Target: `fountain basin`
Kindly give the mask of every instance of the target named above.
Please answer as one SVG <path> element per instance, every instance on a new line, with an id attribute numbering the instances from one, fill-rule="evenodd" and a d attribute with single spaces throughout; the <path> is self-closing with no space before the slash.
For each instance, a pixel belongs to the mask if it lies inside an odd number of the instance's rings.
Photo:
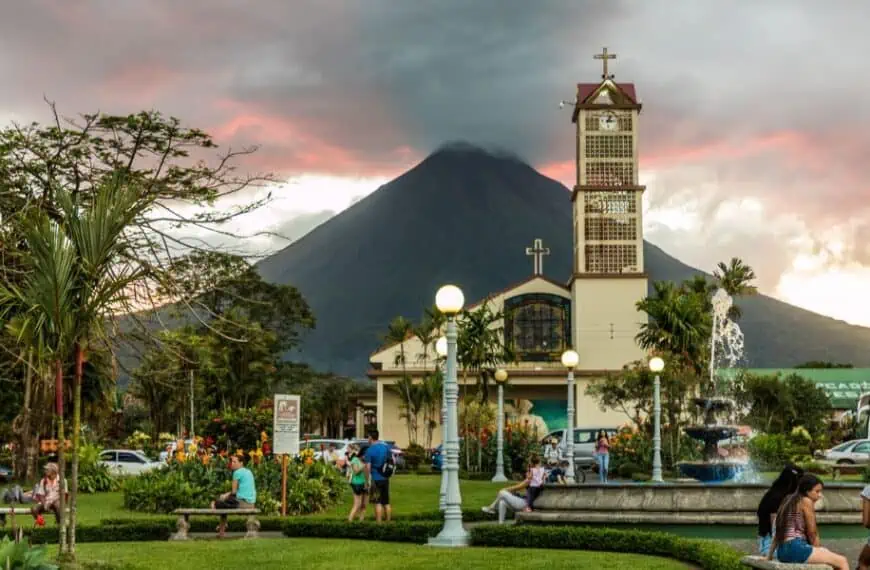
<path id="1" fill-rule="evenodd" d="M 724 461 L 720 462 L 680 462 L 676 464 L 681 477 L 694 479 L 701 482 L 708 483 L 716 483 L 733 480 L 745 470 L 747 466 L 745 462 L 731 462 Z"/>
<path id="2" fill-rule="evenodd" d="M 742 483 L 727 483 L 712 485 L 692 482 L 688 483 L 588 484 L 546 485 L 541 495 L 535 502 L 533 512 L 515 514 L 517 520 L 523 523 L 580 524 L 622 523 L 627 524 L 702 524 L 757 525 L 756 511 L 761 498 L 768 488 L 768 484 Z M 817 518 L 821 524 L 841 524 L 858 525 L 861 520 L 861 484 L 833 483 L 825 486 L 823 497 L 816 506 Z"/>

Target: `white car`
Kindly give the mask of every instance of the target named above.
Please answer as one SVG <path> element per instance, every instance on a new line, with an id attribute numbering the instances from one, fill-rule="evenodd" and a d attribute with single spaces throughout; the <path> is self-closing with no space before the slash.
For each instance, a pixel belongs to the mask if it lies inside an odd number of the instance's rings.
<path id="1" fill-rule="evenodd" d="M 100 455 L 100 463 L 107 465 L 112 472 L 119 475 L 137 475 L 158 468 L 164 464 L 159 462 L 153 461 L 146 456 L 140 451 L 134 450 L 105 450 Z"/>
<path id="2" fill-rule="evenodd" d="M 341 465 L 346 461 L 347 453 L 347 447 L 351 442 L 346 440 L 330 439 L 314 439 L 301 442 L 300 449 L 312 449 L 314 452 L 314 458 L 319 461 L 322 457 L 323 451 L 328 449 L 330 445 L 335 445 L 336 463 Z"/>

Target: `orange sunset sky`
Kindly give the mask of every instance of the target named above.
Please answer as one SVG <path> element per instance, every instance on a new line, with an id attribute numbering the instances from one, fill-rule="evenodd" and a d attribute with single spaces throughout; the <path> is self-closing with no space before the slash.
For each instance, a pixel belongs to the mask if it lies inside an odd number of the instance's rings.
<path id="1" fill-rule="evenodd" d="M 796 305 L 857 324 L 870 325 L 870 261 L 866 167 L 870 151 L 865 54 L 870 52 L 870 3 L 787 0 L 698 2 L 690 0 L 538 0 L 288 0 L 228 1 L 29 0 L 0 6 L 0 123 L 50 119 L 42 96 L 54 100 L 65 115 L 87 112 L 125 113 L 154 108 L 213 134 L 222 147 L 259 143 L 261 150 L 241 167 L 272 172 L 288 182 L 275 188 L 273 205 L 236 222 L 236 230 L 267 229 L 295 239 L 410 167 L 447 140 L 496 145 L 515 152 L 546 175 L 572 185 L 574 151 L 569 111 L 556 108 L 559 100 L 573 98 L 575 83 L 595 81 L 602 71 L 592 56 L 606 46 L 619 57 L 611 66 L 617 81 L 633 82 L 644 105 L 640 130 L 642 182 L 647 185 L 646 234 L 649 240 L 685 262 L 710 271 L 717 261 L 739 255 L 755 268 L 762 291 Z M 252 253 L 284 247 L 289 241 L 265 236 L 233 244 L 217 234 L 202 238 Z"/>

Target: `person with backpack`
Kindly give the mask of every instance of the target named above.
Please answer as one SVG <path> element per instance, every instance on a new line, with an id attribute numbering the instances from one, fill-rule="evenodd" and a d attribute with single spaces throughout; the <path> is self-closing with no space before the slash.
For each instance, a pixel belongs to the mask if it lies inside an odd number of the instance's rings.
<path id="1" fill-rule="evenodd" d="M 379 441 L 379 433 L 376 429 L 370 432 L 368 439 L 370 444 L 365 453 L 364 461 L 366 465 L 366 473 L 372 495 L 371 499 L 375 506 L 375 516 L 377 524 L 383 521 L 385 515 L 387 522 L 391 521 L 390 486 L 389 487 L 390 478 L 394 473 L 396 468 L 391 449 L 386 443 Z"/>

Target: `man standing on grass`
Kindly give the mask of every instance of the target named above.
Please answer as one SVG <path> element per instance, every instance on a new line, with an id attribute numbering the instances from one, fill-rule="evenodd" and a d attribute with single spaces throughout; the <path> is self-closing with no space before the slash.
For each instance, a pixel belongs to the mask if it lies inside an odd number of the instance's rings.
<path id="1" fill-rule="evenodd" d="M 395 467 L 392 457 L 392 452 L 389 446 L 383 442 L 379 441 L 379 433 L 376 429 L 369 433 L 370 445 L 365 454 L 366 473 L 372 495 L 371 499 L 375 504 L 376 522 L 380 523 L 386 513 L 386 521 L 391 521 L 391 509 L 389 489 L 389 478 L 392 474 Z"/>

